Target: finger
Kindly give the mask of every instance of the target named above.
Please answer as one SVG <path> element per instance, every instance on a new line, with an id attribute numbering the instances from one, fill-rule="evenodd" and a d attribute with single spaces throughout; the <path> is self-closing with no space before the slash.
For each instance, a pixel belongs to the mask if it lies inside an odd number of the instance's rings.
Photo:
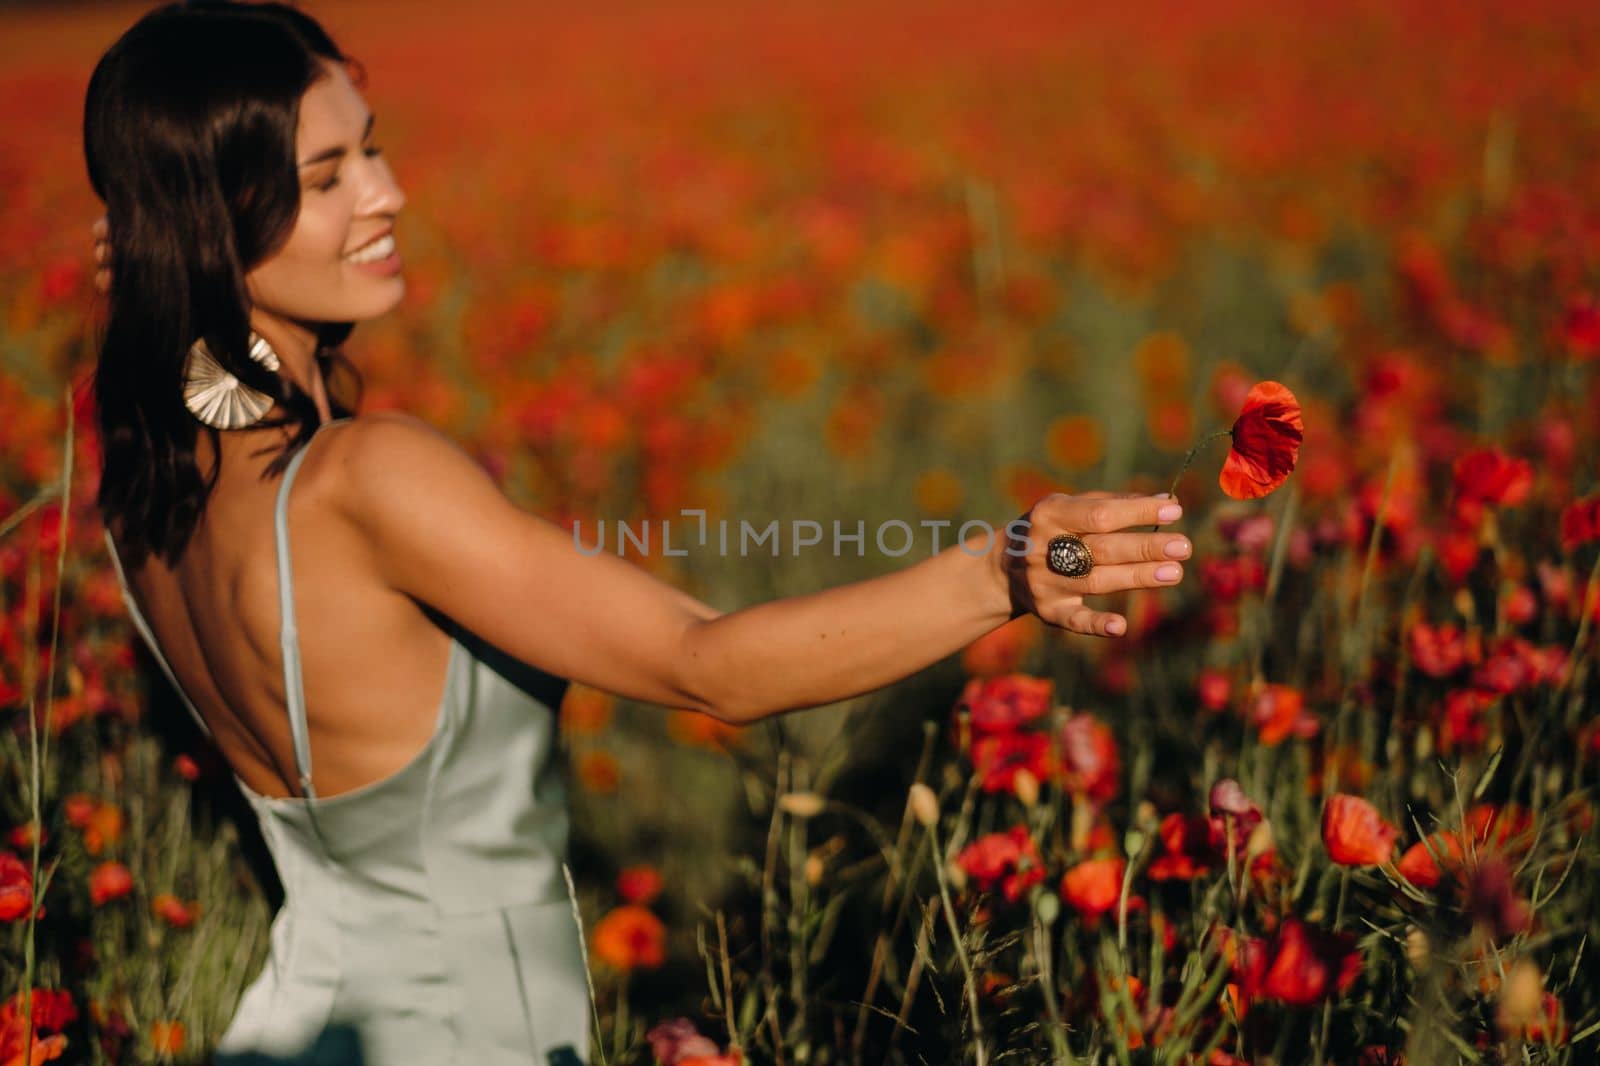
<path id="1" fill-rule="evenodd" d="M 1192 553 L 1192 545 L 1188 538 L 1178 534 L 1154 533 L 1086 534 L 1082 539 L 1091 552 L 1096 565 L 1162 561 L 1187 558 Z"/>
<path id="2" fill-rule="evenodd" d="M 109 257 L 110 247 L 108 243 L 103 241 L 97 241 L 93 248 L 93 254 L 97 263 L 105 263 Z"/>
<path id="3" fill-rule="evenodd" d="M 1167 523 L 1182 517 L 1182 508 L 1175 499 L 1149 496 L 1126 499 L 1097 498 L 1085 499 L 1071 496 L 1061 510 L 1062 526 L 1079 533 L 1108 533 L 1133 526 Z"/>
<path id="4" fill-rule="evenodd" d="M 91 230 L 94 237 L 98 239 L 104 240 L 109 238 L 109 227 L 108 218 L 102 214 L 92 225 Z"/>
<path id="5" fill-rule="evenodd" d="M 1080 602 L 1078 606 L 1069 611 L 1063 627 L 1080 634 L 1107 637 L 1113 637 L 1125 634 L 1127 630 L 1126 618 L 1113 612 L 1100 612 Z"/>
<path id="6" fill-rule="evenodd" d="M 97 290 L 103 293 L 108 293 L 110 288 L 111 278 L 111 272 L 107 270 L 97 270 L 94 276 L 94 284 Z"/>
<path id="7" fill-rule="evenodd" d="M 1085 577 L 1057 579 L 1070 582 L 1073 590 L 1082 594 L 1101 595 L 1129 589 L 1171 587 L 1181 582 L 1184 570 L 1181 564 L 1172 561 L 1096 566 Z"/>

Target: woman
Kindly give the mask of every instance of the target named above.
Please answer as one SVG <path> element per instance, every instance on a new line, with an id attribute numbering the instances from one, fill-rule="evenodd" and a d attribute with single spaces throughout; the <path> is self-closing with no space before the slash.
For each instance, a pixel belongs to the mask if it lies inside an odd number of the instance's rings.
<path id="1" fill-rule="evenodd" d="M 389 312 L 405 293 L 394 224 L 406 202 L 373 138 L 373 120 L 342 53 L 312 19 L 287 7 L 211 2 L 161 8 L 139 21 L 97 65 L 86 98 L 85 145 L 91 182 L 105 204 L 114 253 L 109 319 L 95 379 L 104 467 L 98 501 L 134 621 L 194 715 L 223 752 L 258 816 L 287 893 L 271 931 L 271 953 L 218 1047 L 220 1063 L 246 1051 L 299 1054 L 321 1034 L 349 1026 L 367 1063 L 585 1061 L 590 1020 L 579 938 L 561 868 L 568 823 L 552 737 L 562 684 L 542 688 L 526 676 L 576 680 L 619 695 L 743 723 L 868 692 L 923 669 L 1025 611 L 1075 633 L 1118 635 L 1126 621 L 1085 605 L 1084 595 L 1176 583 L 1190 544 L 1180 535 L 1118 531 L 1177 519 L 1176 501 L 1149 497 L 1044 497 L 1011 528 L 1011 540 L 974 538 L 885 577 L 723 614 L 616 557 L 579 552 L 568 532 L 513 505 L 457 445 L 413 416 L 355 413 L 339 345 L 354 324 Z"/>

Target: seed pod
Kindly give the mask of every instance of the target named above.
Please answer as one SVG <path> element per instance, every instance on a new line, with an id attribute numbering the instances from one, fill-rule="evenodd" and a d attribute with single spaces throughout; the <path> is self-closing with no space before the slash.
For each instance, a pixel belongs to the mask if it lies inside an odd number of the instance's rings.
<path id="1" fill-rule="evenodd" d="M 1421 970 L 1427 965 L 1430 958 L 1431 947 L 1428 935 L 1421 929 L 1413 926 L 1408 929 L 1405 942 L 1405 955 L 1415 969 Z"/>
<path id="2" fill-rule="evenodd" d="M 792 792 L 781 796 L 777 804 L 780 810 L 795 817 L 805 819 L 815 817 L 824 809 L 825 799 L 813 792 Z"/>
<path id="3" fill-rule="evenodd" d="M 1540 968 L 1529 959 L 1517 960 L 1510 970 L 1498 997 L 1496 1021 L 1503 1035 L 1511 1037 L 1521 1033 L 1539 1019 L 1544 1005 L 1544 979 Z"/>
<path id="4" fill-rule="evenodd" d="M 908 801 L 914 817 L 922 826 L 929 827 L 936 825 L 940 816 L 939 802 L 933 790 L 926 785 L 919 782 L 912 785 L 909 794 Z"/>
<path id="5" fill-rule="evenodd" d="M 1020 802 L 1026 807 L 1031 809 L 1037 805 L 1039 799 L 1040 783 L 1035 775 L 1030 771 L 1024 768 L 1016 771 L 1013 780 L 1013 790 Z"/>
<path id="6" fill-rule="evenodd" d="M 1269 820 L 1263 819 L 1251 831 L 1247 840 L 1245 861 L 1250 862 L 1257 856 L 1271 850 L 1274 845 L 1274 838 L 1271 824 Z"/>

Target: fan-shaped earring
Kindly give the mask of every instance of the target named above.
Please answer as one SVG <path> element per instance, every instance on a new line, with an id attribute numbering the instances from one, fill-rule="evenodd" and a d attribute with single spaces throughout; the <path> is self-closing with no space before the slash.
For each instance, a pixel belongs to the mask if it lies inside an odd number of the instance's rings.
<path id="1" fill-rule="evenodd" d="M 260 421 L 275 402 L 273 397 L 248 386 L 222 367 L 203 339 L 199 338 L 191 345 L 185 365 L 183 394 L 186 407 L 200 422 L 225 430 L 239 429 Z M 274 372 L 281 366 L 277 355 L 265 338 L 251 330 L 249 356 Z"/>

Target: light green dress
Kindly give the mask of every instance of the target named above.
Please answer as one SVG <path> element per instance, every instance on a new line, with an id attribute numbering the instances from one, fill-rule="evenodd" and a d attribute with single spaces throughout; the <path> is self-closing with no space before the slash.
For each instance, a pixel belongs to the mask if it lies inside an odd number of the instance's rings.
<path id="1" fill-rule="evenodd" d="M 216 1048 L 219 1065 L 280 1061 L 344 1063 L 574 1066 L 588 1061 L 591 1008 L 584 975 L 581 939 L 562 867 L 569 832 L 564 768 L 556 750 L 557 712 L 567 682 L 528 667 L 438 616 L 452 635 L 448 672 L 432 737 L 410 763 L 379 781 L 327 799 L 314 798 L 292 587 L 286 507 L 289 490 L 315 434 L 288 464 L 276 497 L 275 524 L 285 686 L 301 796 L 274 799 L 238 784 L 255 811 L 285 890 L 285 902 L 271 925 L 269 955 Z M 106 537 L 128 609 L 139 631 L 203 731 L 210 732 L 179 684 L 131 594 L 109 530 Z"/>

